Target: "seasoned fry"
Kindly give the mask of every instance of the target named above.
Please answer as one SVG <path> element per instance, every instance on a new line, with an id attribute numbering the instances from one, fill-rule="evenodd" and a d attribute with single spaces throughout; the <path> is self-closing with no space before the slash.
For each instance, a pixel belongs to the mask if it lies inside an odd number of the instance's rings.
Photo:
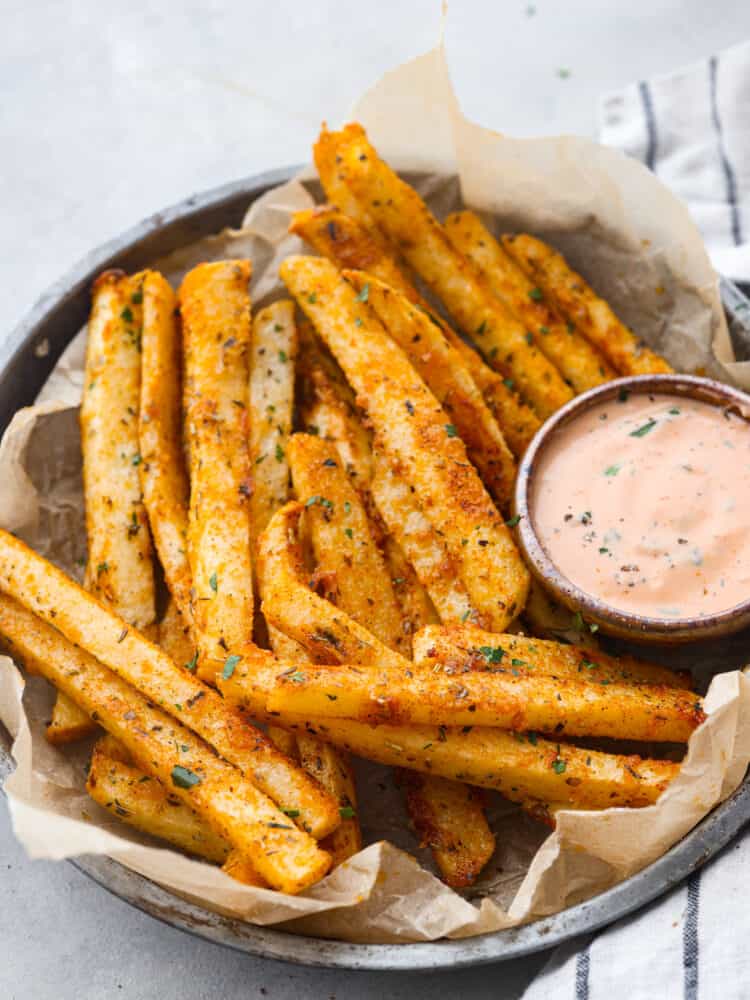
<path id="1" fill-rule="evenodd" d="M 211 824 L 215 832 L 246 855 L 271 886 L 286 892 L 298 892 L 318 880 L 327 872 L 331 858 L 318 848 L 312 837 L 300 829 L 233 766 L 214 753 L 197 735 L 160 709 L 87 652 L 73 644 L 31 612 L 4 595 L 0 597 L 0 632 L 9 648 L 25 661 L 33 661 L 36 669 L 92 716 L 130 751 L 137 766 L 155 778 Z"/>
<path id="2" fill-rule="evenodd" d="M 46 728 L 45 737 L 52 744 L 58 746 L 80 741 L 86 738 L 96 731 L 97 727 L 86 714 L 72 701 L 66 696 L 58 691 L 54 705 L 50 722 Z"/>
<path id="3" fill-rule="evenodd" d="M 535 336 L 540 350 L 552 361 L 576 392 L 583 392 L 616 377 L 615 372 L 591 343 L 568 325 L 545 300 L 541 291 L 495 239 L 476 214 L 470 211 L 461 211 L 448 216 L 445 221 L 445 230 L 454 247 L 469 258 L 481 271 L 493 291 Z"/>
<path id="4" fill-rule="evenodd" d="M 465 447 L 437 401 L 362 300 L 329 262 L 318 258 L 287 258 L 281 266 L 282 277 L 338 360 L 373 425 L 378 442 L 391 463 L 397 463 L 406 480 L 418 491 L 425 514 L 444 540 L 478 612 L 478 623 L 501 631 L 522 609 L 530 579 L 510 535 L 467 457 Z"/>
<path id="5" fill-rule="evenodd" d="M 430 847 L 443 877 L 447 884 L 455 888 L 464 888 L 472 885 L 494 852 L 495 840 L 485 818 L 481 793 L 470 786 L 443 778 L 428 776 L 402 768 L 397 771 L 398 782 L 405 788 L 409 813 L 423 845 Z"/>
<path id="6" fill-rule="evenodd" d="M 107 271 L 98 278 L 93 289 L 88 334 L 84 388 L 80 417 L 88 548 L 87 587 L 120 612 L 127 622 L 141 629 L 153 623 L 156 614 L 150 537 L 139 477 L 140 448 L 138 436 L 138 416 L 140 387 L 143 274 L 128 278 L 121 272 Z"/>
<path id="7" fill-rule="evenodd" d="M 189 454 L 190 492 L 188 551 L 193 581 L 192 606 L 200 656 L 200 676 L 211 681 L 229 653 L 253 639 L 253 592 L 248 508 L 249 474 L 247 433 L 248 355 L 250 336 L 249 261 L 235 260 L 200 265 L 187 274 L 179 290 L 185 350 L 185 427 Z"/>
<path id="8" fill-rule="evenodd" d="M 289 499 L 289 467 L 286 455 L 287 443 L 292 428 L 295 364 L 297 352 L 297 335 L 294 318 L 294 305 L 290 300 L 276 302 L 260 311 L 253 319 L 250 359 L 249 405 L 249 450 L 252 491 L 250 499 L 250 532 L 253 553 L 258 536 L 265 528 L 272 514 Z"/>
<path id="9" fill-rule="evenodd" d="M 312 659 L 347 661 L 377 665 L 385 663 L 400 668 L 408 661 L 384 645 L 370 632 L 359 625 L 349 616 L 309 589 L 303 582 L 305 573 L 297 530 L 304 506 L 291 501 L 273 516 L 266 530 L 259 539 L 257 568 L 260 590 L 263 597 L 262 610 L 270 624 L 303 645 Z"/>
<path id="10" fill-rule="evenodd" d="M 441 329 L 427 315 L 400 293 L 366 272 L 346 270 L 342 273 L 354 286 L 360 295 L 366 294 L 368 303 L 390 335 L 402 349 L 449 416 L 462 439 L 490 494 L 500 507 L 509 506 L 516 472 L 515 461 L 495 420 L 464 363 L 460 352 L 447 341 Z"/>
<path id="11" fill-rule="evenodd" d="M 215 863 L 224 864 L 230 849 L 228 842 L 216 833 L 209 824 L 154 778 L 132 765 L 110 757 L 98 742 L 92 757 L 86 788 L 90 796 L 119 820 L 149 835 L 168 842 L 182 850 Z"/>
<path id="12" fill-rule="evenodd" d="M 674 371 L 668 362 L 650 349 L 618 319 L 606 301 L 598 296 L 580 275 L 568 266 L 563 256 L 542 241 L 526 234 L 502 237 L 503 247 L 520 266 L 558 311 L 565 315 L 577 331 L 589 340 L 621 375 L 668 373 Z"/>
<path id="13" fill-rule="evenodd" d="M 505 380 L 483 362 L 479 355 L 468 345 L 435 313 L 396 263 L 394 250 L 384 245 L 355 217 L 344 214 L 332 206 L 320 206 L 314 209 L 295 213 L 289 230 L 304 238 L 322 255 L 333 261 L 340 269 L 349 268 L 364 270 L 401 293 L 414 304 L 424 309 L 434 325 L 439 327 L 452 348 L 458 351 L 473 381 L 482 394 L 514 455 L 520 457 L 541 423 L 529 407 L 513 392 L 511 380 Z M 358 202 L 348 207 L 357 211 Z"/>
<path id="14" fill-rule="evenodd" d="M 228 875 L 238 881 L 248 885 L 263 888 L 267 887 L 267 882 L 259 873 L 254 865 L 248 857 L 238 850 L 232 850 L 221 869 Z"/>
<path id="15" fill-rule="evenodd" d="M 91 654 L 148 698 L 191 728 L 227 760 L 234 764 L 282 808 L 298 810 L 300 824 L 319 838 L 334 829 L 338 822 L 337 807 L 328 795 L 300 768 L 277 751 L 264 736 L 239 713 L 229 708 L 221 697 L 186 670 L 177 668 L 165 653 L 84 591 L 61 571 L 6 532 L 0 530 L 0 588 L 57 629 L 72 643 Z M 231 672 L 239 654 L 232 654 L 224 663 L 224 674 Z"/>
<path id="16" fill-rule="evenodd" d="M 357 813 L 357 798 L 353 772 L 349 762 L 344 754 L 310 733 L 301 732 L 296 736 L 302 765 L 338 800 L 341 824 L 321 842 L 321 847 L 332 855 L 332 867 L 336 867 L 358 852 L 362 846 L 362 835 Z"/>
<path id="17" fill-rule="evenodd" d="M 188 629 L 192 629 L 193 621 L 190 594 L 192 579 L 187 553 L 189 486 L 182 445 L 182 365 L 180 332 L 176 313 L 177 301 L 171 286 L 159 272 L 149 271 L 143 282 L 142 366 L 138 434 L 140 446 L 139 473 L 143 499 L 155 545 L 168 587 Z"/>
<path id="18" fill-rule="evenodd" d="M 530 799 L 571 804 L 577 807 L 641 806 L 653 803 L 676 775 L 680 766 L 674 762 L 599 752 L 545 739 L 534 732 L 522 734 L 479 726 L 373 725 L 349 719 L 324 719 L 312 724 L 307 717 L 284 709 L 268 714 L 266 706 L 278 667 L 252 665 L 239 667 L 230 680 L 219 682 L 225 697 L 232 703 L 280 723 L 291 731 L 307 731 L 356 755 L 390 766 L 403 767 L 499 791 L 514 802 Z"/>
<path id="19" fill-rule="evenodd" d="M 442 622 L 464 621 L 477 613 L 459 574 L 459 570 L 441 538 L 435 531 L 420 507 L 415 491 L 400 477 L 395 474 L 387 461 L 378 451 L 374 453 L 375 470 L 371 486 L 372 494 L 379 512 L 427 591 Z"/>
<path id="20" fill-rule="evenodd" d="M 404 632 L 399 605 L 382 556 L 374 541 L 366 512 L 357 493 L 342 466 L 340 457 L 334 445 L 312 435 L 296 434 L 289 440 L 288 453 L 295 492 L 304 504 L 316 563 L 316 573 L 326 590 L 325 597 L 359 623 L 366 625 L 370 632 L 391 649 L 404 651 L 409 642 Z"/>
<path id="21" fill-rule="evenodd" d="M 354 196 L 341 175 L 337 161 L 340 133 L 331 132 L 323 125 L 317 141 L 313 146 L 313 159 L 321 181 L 327 200 L 348 216 L 355 219 L 370 232 L 371 239 L 376 243 L 382 243 L 385 247 L 385 240 L 375 223 L 364 207 Z M 360 125 L 353 123 L 347 127 L 350 133 L 365 136 L 364 130 Z"/>
<path id="22" fill-rule="evenodd" d="M 496 672 L 470 671 L 457 674 L 437 663 L 425 663 L 406 672 L 402 670 L 310 665 L 293 675 L 280 673 L 266 703 L 269 711 L 288 711 L 311 719 L 346 718 L 376 723 L 387 722 L 422 725 L 479 725 L 519 731 L 536 730 L 563 736 L 584 736 L 667 742 L 686 742 L 694 729 L 705 719 L 701 699 L 691 692 L 673 688 L 611 682 L 607 685 L 582 683 L 549 675 L 538 677 L 512 659 L 517 675 Z"/>
<path id="23" fill-rule="evenodd" d="M 619 658 L 573 645 L 518 635 L 497 635 L 469 625 L 433 625 L 425 628 L 414 638 L 414 657 L 416 662 L 436 660 L 457 674 L 470 670 L 511 673 L 520 669 L 534 674 L 606 685 L 616 683 L 659 685 L 689 690 L 691 685 L 690 674 L 677 672 L 627 656 Z"/>
<path id="24" fill-rule="evenodd" d="M 360 129 L 347 128 L 341 133 L 338 149 L 339 175 L 418 274 L 442 301 L 461 329 L 475 341 L 491 365 L 514 379 L 520 392 L 543 419 L 547 417 L 573 396 L 557 370 L 539 350 L 532 335 L 494 295 L 473 264 L 453 247 L 444 231 L 417 193 L 381 160 Z"/>
<path id="25" fill-rule="evenodd" d="M 158 629 L 158 643 L 174 663 L 189 669 L 194 669 L 196 651 L 191 637 L 189 628 L 185 622 L 174 598 L 170 597 L 165 612 Z"/>

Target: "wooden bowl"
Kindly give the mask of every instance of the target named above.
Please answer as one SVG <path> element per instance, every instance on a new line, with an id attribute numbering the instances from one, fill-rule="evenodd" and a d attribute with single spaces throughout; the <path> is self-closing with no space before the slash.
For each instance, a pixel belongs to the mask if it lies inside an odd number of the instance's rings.
<path id="1" fill-rule="evenodd" d="M 585 623 L 608 634 L 636 641 L 674 644 L 727 635 L 750 625 L 750 592 L 746 601 L 720 612 L 704 616 L 673 619 L 649 617 L 617 609 L 578 587 L 557 568 L 540 542 L 530 501 L 533 494 L 534 478 L 544 451 L 556 432 L 596 405 L 615 399 L 624 389 L 633 394 L 659 393 L 691 398 L 730 410 L 750 421 L 750 395 L 725 384 L 707 378 L 675 374 L 625 377 L 605 384 L 578 396 L 548 419 L 536 434 L 520 463 L 514 495 L 513 514 L 519 518 L 516 529 L 518 541 L 529 568 L 547 591 L 560 603 L 581 615 Z"/>

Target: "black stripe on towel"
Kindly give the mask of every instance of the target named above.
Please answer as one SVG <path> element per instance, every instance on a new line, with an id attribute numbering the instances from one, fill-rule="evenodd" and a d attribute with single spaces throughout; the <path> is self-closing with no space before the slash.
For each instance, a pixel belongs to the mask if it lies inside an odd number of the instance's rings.
<path id="1" fill-rule="evenodd" d="M 687 885 L 687 909 L 683 929 L 683 962 L 684 984 L 684 1000 L 697 1000 L 699 979 L 699 946 L 698 927 L 701 871 L 697 870 L 689 879 Z"/>
<path id="2" fill-rule="evenodd" d="M 656 122 L 651 92 L 647 82 L 642 81 L 638 84 L 645 119 L 647 138 L 647 143 L 644 160 L 647 167 L 653 171 L 655 165 L 657 149 L 657 137 Z"/>
<path id="3" fill-rule="evenodd" d="M 576 959 L 575 980 L 575 1000 L 588 1000 L 589 996 L 590 951 L 591 942 L 589 941 L 583 949 L 577 953 Z"/>
<path id="4" fill-rule="evenodd" d="M 729 205 L 732 235 L 735 245 L 741 245 L 742 237 L 739 209 L 737 202 L 737 186 L 734 170 L 728 159 L 724 145 L 722 125 L 718 109 L 717 97 L 718 58 L 714 55 L 709 61 L 709 77 L 711 116 L 717 139 L 717 145 L 726 187 L 726 198 Z"/>

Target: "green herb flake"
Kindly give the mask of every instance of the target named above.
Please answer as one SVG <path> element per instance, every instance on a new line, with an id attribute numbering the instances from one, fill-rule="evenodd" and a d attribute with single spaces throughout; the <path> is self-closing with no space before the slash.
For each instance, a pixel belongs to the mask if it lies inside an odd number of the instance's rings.
<path id="1" fill-rule="evenodd" d="M 354 321 L 357 327 L 361 327 L 363 323 L 363 321 L 360 317 L 356 317 Z"/>
<path id="2" fill-rule="evenodd" d="M 527 733 L 527 737 L 528 741 L 531 745 L 536 746 L 538 742 L 538 737 L 536 733 L 532 731 Z"/>
<path id="3" fill-rule="evenodd" d="M 283 350 L 278 350 L 278 356 L 280 363 L 285 363 L 288 361 L 288 357 L 287 353 Z"/>
<path id="4" fill-rule="evenodd" d="M 483 646 L 478 647 L 478 651 L 484 658 L 487 663 L 496 664 L 501 662 L 505 654 L 505 650 L 499 646 Z"/>
<path id="5" fill-rule="evenodd" d="M 109 568 L 109 564 L 105 561 L 98 564 L 97 567 L 97 576 L 104 572 L 108 572 Z"/>
<path id="6" fill-rule="evenodd" d="M 558 774 L 563 774 L 566 770 L 566 761 L 558 757 L 552 762 L 552 769 Z"/>
<path id="7" fill-rule="evenodd" d="M 526 332 L 525 337 L 525 339 L 528 345 L 532 346 L 534 341 L 533 334 L 530 332 Z"/>
<path id="8" fill-rule="evenodd" d="M 281 462 L 285 459 L 285 454 L 284 450 L 278 442 L 275 447 L 275 457 L 277 462 Z"/>
<path id="9" fill-rule="evenodd" d="M 513 390 L 515 384 L 513 378 L 503 378 L 503 383 L 509 390 Z"/>
<path id="10" fill-rule="evenodd" d="M 135 305 L 140 305 L 143 301 L 143 289 L 141 285 L 131 296 L 131 303 Z"/>
<path id="11" fill-rule="evenodd" d="M 550 331 L 548 326 L 544 325 L 543 325 L 539 327 L 539 332 L 545 335 L 549 334 Z"/>
<path id="12" fill-rule="evenodd" d="M 309 304 L 315 304 L 317 300 L 317 296 L 315 292 L 308 294 L 307 300 Z"/>
<path id="13" fill-rule="evenodd" d="M 342 819 L 353 819 L 356 817 L 356 813 L 355 809 L 351 806 L 344 806 L 339 808 L 339 814 Z"/>
<path id="14" fill-rule="evenodd" d="M 297 818 L 300 814 L 300 810 L 295 808 L 291 808 L 289 809 L 283 809 L 281 810 L 284 814 L 290 818 Z"/>
<path id="15" fill-rule="evenodd" d="M 458 434 L 456 427 L 452 424 L 445 425 L 445 430 L 448 437 L 452 438 L 457 436 Z"/>
<path id="16" fill-rule="evenodd" d="M 643 425 L 630 433 L 629 436 L 634 437 L 641 438 L 646 435 L 656 426 L 657 422 L 655 419 L 651 418 Z"/>
<path id="17" fill-rule="evenodd" d="M 629 397 L 629 391 L 624 388 L 620 388 L 618 395 L 618 402 L 623 403 L 627 401 Z"/>
<path id="18" fill-rule="evenodd" d="M 541 301 L 543 298 L 543 294 L 540 288 L 536 287 L 529 290 L 528 294 L 529 298 L 535 301 Z"/>
<path id="19" fill-rule="evenodd" d="M 304 683 L 305 679 L 304 673 L 300 671 L 296 671 L 289 675 L 290 680 L 295 683 Z"/>
<path id="20" fill-rule="evenodd" d="M 129 306 L 127 306 L 121 311 L 120 315 L 121 319 L 128 323 L 132 323 L 134 319 L 133 313 Z"/>
<path id="21" fill-rule="evenodd" d="M 241 660 L 241 656 L 237 654 L 231 654 L 226 660 L 222 672 L 223 679 L 228 680 L 233 674 L 237 665 Z"/>
<path id="22" fill-rule="evenodd" d="M 361 302 L 367 303 L 369 299 L 369 294 L 370 286 L 367 282 L 357 296 L 357 300 Z"/>
<path id="23" fill-rule="evenodd" d="M 209 585 L 212 591 L 217 592 L 218 590 L 218 584 L 217 575 L 214 571 L 209 580 Z"/>
<path id="24" fill-rule="evenodd" d="M 346 501 L 345 501 L 343 506 L 345 514 L 346 513 L 350 513 L 351 509 L 351 504 L 348 500 Z"/>
<path id="25" fill-rule="evenodd" d="M 610 477 L 615 477 L 619 472 L 621 467 L 618 463 L 607 467 L 604 472 L 605 476 Z"/>
<path id="26" fill-rule="evenodd" d="M 504 522 L 506 527 L 511 528 L 517 526 L 521 519 L 521 515 L 516 514 L 512 517 Z"/>
<path id="27" fill-rule="evenodd" d="M 142 456 L 139 454 L 137 454 L 132 457 L 131 464 L 134 466 L 138 466 L 140 465 L 142 461 Z"/>
<path id="28" fill-rule="evenodd" d="M 485 319 L 483 320 L 476 330 L 476 334 L 481 335 L 485 333 L 487 324 Z"/>
<path id="29" fill-rule="evenodd" d="M 676 406 L 671 408 L 668 411 L 670 415 L 679 415 L 681 414 L 681 410 L 677 407 Z"/>
<path id="30" fill-rule="evenodd" d="M 184 789 L 189 789 L 201 783 L 202 779 L 199 775 L 187 768 L 180 765 L 175 765 L 172 770 L 171 777 L 173 784 L 177 787 Z"/>
<path id="31" fill-rule="evenodd" d="M 353 532 L 352 528 L 348 527 L 344 529 L 346 535 L 349 539 L 353 539 Z"/>
<path id="32" fill-rule="evenodd" d="M 192 659 L 185 664 L 185 669 L 192 673 L 196 670 L 198 659 L 198 655 L 197 650 L 193 655 Z"/>

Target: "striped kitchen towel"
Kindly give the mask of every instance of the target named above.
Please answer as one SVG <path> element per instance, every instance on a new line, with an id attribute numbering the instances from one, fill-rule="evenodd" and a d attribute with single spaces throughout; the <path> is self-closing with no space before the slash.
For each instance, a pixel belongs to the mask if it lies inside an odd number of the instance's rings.
<path id="1" fill-rule="evenodd" d="M 727 277 L 750 282 L 750 40 L 672 74 L 637 83 L 602 98 L 599 109 L 600 140 L 642 161 L 686 203 L 703 236 L 717 270 Z"/>
<path id="2" fill-rule="evenodd" d="M 741 836 L 720 855 L 656 904 L 597 933 L 556 949 L 523 994 L 526 1000 L 750 1000 L 750 836 Z M 603 98 L 600 107 L 600 139 L 646 163 L 687 205 L 704 238 L 717 271 L 736 280 L 750 282 L 750 41 L 676 73 L 636 84 Z"/>

